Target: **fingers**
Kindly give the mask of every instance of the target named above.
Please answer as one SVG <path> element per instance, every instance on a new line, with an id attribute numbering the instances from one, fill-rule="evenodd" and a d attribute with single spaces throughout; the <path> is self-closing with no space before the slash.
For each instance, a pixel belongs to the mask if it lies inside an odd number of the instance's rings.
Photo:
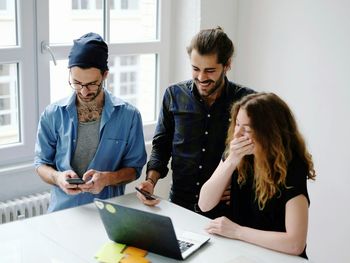
<path id="1" fill-rule="evenodd" d="M 92 169 L 89 170 L 83 174 L 82 179 L 85 181 L 89 181 L 97 172 L 98 174 L 98 172 Z"/>
<path id="2" fill-rule="evenodd" d="M 216 234 L 227 237 L 235 239 L 239 238 L 239 230 L 240 226 L 226 217 L 222 216 L 211 221 L 205 229 L 208 233 L 212 234 Z"/>
<path id="3" fill-rule="evenodd" d="M 150 206 L 154 206 L 160 203 L 160 199 L 151 200 L 147 199 L 144 195 L 138 192 L 136 194 L 139 200 L 144 204 Z M 153 194 L 154 190 L 154 188 L 153 184 L 148 181 L 143 181 L 138 187 L 138 188 L 147 192 Z"/>
<path id="4" fill-rule="evenodd" d="M 245 147 L 253 144 L 252 139 L 248 138 L 249 137 L 241 136 L 243 137 L 236 138 L 231 141 L 230 148 L 233 150 L 238 150 Z"/>
<path id="5" fill-rule="evenodd" d="M 145 197 L 145 196 L 138 192 L 136 194 L 139 200 L 144 204 L 150 206 L 154 206 L 158 204 L 159 204 L 160 200 L 161 199 L 150 200 Z"/>
<path id="6" fill-rule="evenodd" d="M 227 196 L 226 194 L 225 196 L 223 195 L 220 200 L 223 201 L 229 201 L 230 199 L 230 195 Z"/>
<path id="7" fill-rule="evenodd" d="M 230 192 L 231 194 L 230 190 L 225 190 L 221 198 L 221 201 L 226 201 L 230 200 Z"/>
<path id="8" fill-rule="evenodd" d="M 211 234 L 218 234 L 219 229 L 218 224 L 219 223 L 215 220 L 212 220 L 205 228 L 206 231 Z"/>
<path id="9" fill-rule="evenodd" d="M 96 194 L 100 193 L 105 186 L 102 179 L 102 172 L 91 169 L 89 170 L 83 174 L 83 180 L 86 181 L 85 184 L 83 184 L 79 185 L 79 189 L 80 187 L 83 192 L 93 193 L 91 194 Z"/>
<path id="10" fill-rule="evenodd" d="M 246 155 L 254 153 L 253 152 L 254 148 L 254 144 L 251 138 L 249 138 L 246 136 L 241 136 L 241 137 L 233 139 L 230 144 L 230 152 L 234 154 L 236 156 L 240 158 Z"/>
<path id="11" fill-rule="evenodd" d="M 79 185 L 79 189 L 80 188 L 82 192 L 88 192 L 86 193 L 96 194 L 100 193 L 104 186 L 98 181 L 96 181 L 92 178 L 84 184 Z"/>
<path id="12" fill-rule="evenodd" d="M 210 221 L 208 225 L 205 229 L 208 233 L 213 234 L 217 234 L 222 235 L 223 227 L 224 224 L 227 218 L 223 216 L 222 217 L 216 218 L 215 219 Z"/>
<path id="13" fill-rule="evenodd" d="M 144 204 L 150 206 L 154 206 L 160 203 L 160 199 L 150 200 L 145 199 L 143 202 Z"/>
<path id="14" fill-rule="evenodd" d="M 142 182 L 139 186 L 139 188 L 146 191 L 150 193 L 153 193 L 154 191 L 154 185 L 148 181 L 146 181 Z"/>
<path id="15" fill-rule="evenodd" d="M 71 184 L 66 181 L 67 178 L 79 178 L 79 177 L 74 171 L 68 170 L 69 171 L 60 172 L 58 186 L 66 193 L 70 195 L 75 195 L 79 194 L 83 192 L 87 192 L 93 194 L 98 194 L 103 188 L 105 186 L 100 184 L 102 183 L 97 183 L 95 182 L 99 179 L 98 175 L 96 180 L 93 177 L 94 174 L 100 173 L 94 170 L 90 170 L 85 173 L 82 179 L 87 182 L 86 183 L 77 185 L 78 184 Z"/>

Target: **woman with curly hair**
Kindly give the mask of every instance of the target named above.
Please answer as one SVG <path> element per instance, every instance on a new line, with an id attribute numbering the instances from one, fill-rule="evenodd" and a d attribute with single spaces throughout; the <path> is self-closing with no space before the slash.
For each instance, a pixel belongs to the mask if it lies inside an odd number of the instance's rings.
<path id="1" fill-rule="evenodd" d="M 307 179 L 315 179 L 315 173 L 311 156 L 307 149 L 303 138 L 299 131 L 294 117 L 289 107 L 283 100 L 273 93 L 255 93 L 245 97 L 233 106 L 231 112 L 231 124 L 228 131 L 226 142 L 226 148 L 221 161 L 212 176 L 202 187 L 198 204 L 202 211 L 209 211 L 219 202 L 223 192 L 231 184 L 231 212 L 225 217 L 217 218 L 211 221 L 206 230 L 210 233 L 244 241 L 277 251 L 300 256 L 306 258 L 306 244 L 308 225 L 308 208 L 310 202 L 307 189 Z"/>

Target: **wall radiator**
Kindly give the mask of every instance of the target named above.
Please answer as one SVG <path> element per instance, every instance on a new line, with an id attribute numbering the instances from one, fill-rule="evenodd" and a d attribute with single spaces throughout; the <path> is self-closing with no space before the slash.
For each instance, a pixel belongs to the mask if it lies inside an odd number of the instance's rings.
<path id="1" fill-rule="evenodd" d="M 0 202 L 0 224 L 31 217 L 45 214 L 49 205 L 50 197 L 50 192 L 45 192 L 22 197 L 14 200 L 10 200 L 5 202 Z"/>

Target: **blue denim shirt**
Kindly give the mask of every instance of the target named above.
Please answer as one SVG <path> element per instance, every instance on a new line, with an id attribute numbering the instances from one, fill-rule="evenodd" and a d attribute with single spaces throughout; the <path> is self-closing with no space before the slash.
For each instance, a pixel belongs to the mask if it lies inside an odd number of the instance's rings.
<path id="1" fill-rule="evenodd" d="M 99 135 L 100 141 L 94 157 L 89 165 L 87 169 L 94 169 L 100 171 L 115 171 L 127 167 L 131 167 L 136 169 L 138 178 L 146 161 L 146 155 L 141 116 L 138 110 L 131 105 L 111 95 L 108 91 L 104 90 L 104 105 L 101 120 Z M 76 95 L 75 93 L 70 97 L 59 101 L 48 106 L 42 114 L 38 126 L 34 164 L 36 168 L 43 164 L 51 166 L 59 171 L 73 170 L 70 163 L 76 147 L 78 121 L 76 105 Z M 48 211 L 51 212 L 92 202 L 95 197 L 105 199 L 124 194 L 125 188 L 125 184 L 110 186 L 105 187 L 99 194 L 83 193 L 76 195 L 68 195 L 57 186 L 54 185 L 51 190 L 51 199 Z"/>

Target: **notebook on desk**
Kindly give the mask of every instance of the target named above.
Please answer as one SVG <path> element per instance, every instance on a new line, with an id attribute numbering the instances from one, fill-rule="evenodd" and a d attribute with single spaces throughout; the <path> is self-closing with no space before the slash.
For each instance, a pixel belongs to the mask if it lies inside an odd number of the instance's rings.
<path id="1" fill-rule="evenodd" d="M 99 199 L 95 199 L 95 204 L 97 207 L 108 236 L 112 240 L 116 242 L 139 248 L 168 257 L 179 259 L 184 259 L 200 248 L 204 244 L 209 240 L 209 237 L 204 235 L 186 231 L 181 231 L 177 230 L 176 233 L 171 220 L 169 217 L 156 214 L 131 208 Z"/>

